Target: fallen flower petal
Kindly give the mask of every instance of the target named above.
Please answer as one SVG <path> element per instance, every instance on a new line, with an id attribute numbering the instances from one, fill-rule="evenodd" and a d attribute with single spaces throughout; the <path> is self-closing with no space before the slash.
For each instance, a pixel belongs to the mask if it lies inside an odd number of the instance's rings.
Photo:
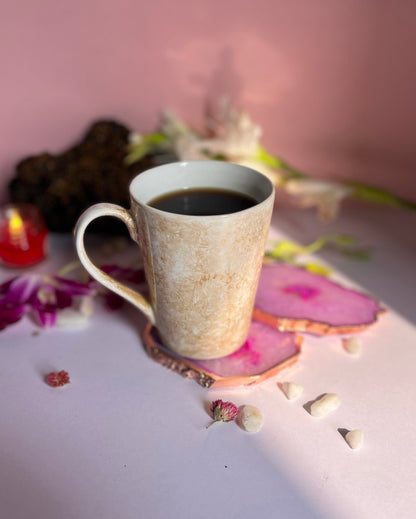
<path id="1" fill-rule="evenodd" d="M 4 329 L 8 326 L 17 322 L 23 317 L 24 313 L 24 308 L 21 306 L 14 306 L 4 302 L 0 300 L 0 330 Z"/>
<path id="2" fill-rule="evenodd" d="M 144 269 L 142 268 L 135 269 L 126 267 L 121 267 L 117 265 L 103 265 L 99 268 L 107 274 L 122 282 L 126 282 L 130 284 L 139 285 L 145 283 Z M 105 288 L 92 278 L 90 278 L 90 286 L 97 288 L 97 294 L 102 297 L 107 310 L 112 311 L 117 310 L 124 305 L 125 301 L 122 297 Z"/>
<path id="3" fill-rule="evenodd" d="M 70 383 L 70 378 L 68 372 L 62 370 L 58 372 L 52 372 L 48 374 L 45 378 L 45 381 L 49 386 L 54 387 L 60 387 Z"/>
<path id="4" fill-rule="evenodd" d="M 102 296 L 108 310 L 118 309 L 124 303 L 123 299 L 107 290 L 103 289 L 95 280 L 91 279 L 86 283 L 53 275 L 32 273 L 16 277 L 0 284 L 0 330 L 19 321 L 24 315 L 32 315 L 38 323 L 45 328 L 51 327 L 57 324 L 71 327 L 73 323 L 76 328 L 87 323 L 87 319 L 92 315 L 92 298 L 98 295 Z M 144 272 L 142 268 L 137 269 L 125 268 L 114 265 L 101 266 L 103 271 L 113 276 L 118 280 L 133 284 L 141 284 L 145 282 Z"/>
<path id="5" fill-rule="evenodd" d="M 13 278 L 0 285 L 0 330 L 18 321 L 25 315 L 33 314 L 41 326 L 48 327 L 55 325 L 58 311 L 72 307 L 77 299 L 90 296 L 96 293 L 96 288 L 86 284 L 52 275 L 40 274 L 26 274 Z"/>
<path id="6" fill-rule="evenodd" d="M 210 409 L 213 415 L 214 421 L 205 427 L 208 428 L 215 423 L 223 421 L 224 422 L 228 422 L 234 420 L 238 414 L 238 409 L 236 405 L 230 402 L 225 402 L 220 399 L 212 402 Z"/>
<path id="7" fill-rule="evenodd" d="M 121 267 L 117 265 L 103 265 L 99 268 L 104 272 L 115 277 L 116 279 L 121 281 L 125 281 L 137 284 L 143 283 L 145 281 L 144 272 L 143 268 L 136 269 L 125 267 Z"/>

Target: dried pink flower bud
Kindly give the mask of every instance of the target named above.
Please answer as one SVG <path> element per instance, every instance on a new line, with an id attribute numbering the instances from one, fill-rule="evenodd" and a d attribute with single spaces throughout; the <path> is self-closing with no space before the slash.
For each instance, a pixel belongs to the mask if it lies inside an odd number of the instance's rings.
<path id="1" fill-rule="evenodd" d="M 221 421 L 226 422 L 234 420 L 238 414 L 238 409 L 236 405 L 230 402 L 225 402 L 220 399 L 212 402 L 210 409 L 213 415 L 214 421 L 205 427 L 207 428 L 216 423 Z"/>
<path id="2" fill-rule="evenodd" d="M 70 381 L 70 380 L 68 372 L 62 370 L 59 372 L 52 372 L 48 374 L 45 378 L 46 383 L 52 387 L 58 387 L 63 386 L 71 382 Z"/>

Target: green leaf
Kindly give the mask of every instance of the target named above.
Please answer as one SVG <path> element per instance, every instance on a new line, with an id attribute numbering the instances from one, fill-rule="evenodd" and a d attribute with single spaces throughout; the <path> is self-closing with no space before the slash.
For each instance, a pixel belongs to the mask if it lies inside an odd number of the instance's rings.
<path id="1" fill-rule="evenodd" d="M 346 245 L 354 245 L 357 243 L 357 239 L 354 237 L 349 235 L 336 234 L 332 235 L 331 235 L 333 240 L 336 244 L 341 246 Z"/>
<path id="2" fill-rule="evenodd" d="M 353 188 L 351 196 L 358 199 L 362 199 L 373 203 L 390 206 L 391 207 L 403 207 L 415 210 L 416 208 L 416 203 L 405 200 L 398 197 L 385 190 L 355 182 L 348 182 L 347 184 Z"/>
<path id="3" fill-rule="evenodd" d="M 332 272 L 333 271 L 329 268 L 320 264 L 312 262 L 309 262 L 301 266 L 310 272 L 323 276 L 329 276 Z"/>
<path id="4" fill-rule="evenodd" d="M 264 163 L 269 166 L 273 168 L 281 168 L 282 166 L 282 161 L 278 157 L 274 156 L 267 152 L 267 150 L 261 145 L 258 146 L 257 154 L 255 155 L 255 159 Z"/>
<path id="5" fill-rule="evenodd" d="M 278 169 L 287 173 L 285 180 L 294 179 L 304 178 L 306 176 L 291 166 L 281 158 L 273 155 L 268 152 L 260 143 L 258 146 L 257 153 L 254 158 L 257 160 L 262 162 L 268 166 L 272 168 Z"/>
<path id="6" fill-rule="evenodd" d="M 290 262 L 294 260 L 296 256 L 304 252 L 304 248 L 294 242 L 287 240 L 282 240 L 277 243 L 267 254 L 268 256 L 278 260 Z"/>
<path id="7" fill-rule="evenodd" d="M 371 259 L 372 251 L 369 249 L 364 248 L 360 249 L 356 249 L 338 248 L 337 250 L 344 255 L 352 259 L 363 261 L 366 261 Z"/>
<path id="8" fill-rule="evenodd" d="M 128 153 L 125 158 L 125 162 L 128 166 L 140 160 L 148 154 L 152 152 L 165 147 L 169 143 L 169 139 L 163 134 L 158 132 L 156 133 L 143 134 L 141 140 L 137 143 L 133 143 L 128 146 Z"/>
<path id="9" fill-rule="evenodd" d="M 164 144 L 168 142 L 168 137 L 162 133 L 158 132 L 154 133 L 145 134 L 144 139 L 148 144 L 158 146 L 162 144 Z"/>
<path id="10" fill-rule="evenodd" d="M 131 152 L 126 156 L 124 161 L 126 165 L 130 165 L 140 160 L 149 153 L 150 149 L 149 145 L 148 144 L 143 142 L 144 143 L 137 144 Z"/>
<path id="11" fill-rule="evenodd" d="M 354 236 L 333 233 L 329 233 L 321 236 L 309 245 L 303 246 L 289 240 L 282 240 L 275 243 L 272 249 L 266 252 L 265 257 L 294 264 L 299 256 L 311 255 L 318 251 L 323 249 L 334 250 L 353 259 L 360 260 L 368 260 L 371 256 L 371 250 L 367 248 L 358 248 L 354 245 L 358 242 Z"/>

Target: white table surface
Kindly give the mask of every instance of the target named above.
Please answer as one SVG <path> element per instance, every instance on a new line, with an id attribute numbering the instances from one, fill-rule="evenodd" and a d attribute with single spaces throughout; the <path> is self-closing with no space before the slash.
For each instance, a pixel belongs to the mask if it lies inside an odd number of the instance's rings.
<path id="1" fill-rule="evenodd" d="M 270 236 L 293 238 L 305 243 L 328 231 L 351 233 L 374 250 L 371 262 L 357 262 L 332 253 L 315 256 L 336 268 L 335 279 L 370 292 L 390 309 L 375 326 L 361 334 L 362 354 L 357 358 L 344 352 L 339 337 L 325 338 L 306 337 L 300 359 L 295 366 L 256 387 L 207 390 L 151 361 L 143 350 L 140 335 L 144 323 L 137 311 L 125 305 L 124 310 L 109 314 L 98 302 L 88 326 L 83 330 L 50 329 L 33 336 L 36 326 L 27 319 L 0 332 L 0 447 L 0 516 L 9 519 L 29 519 L 246 518 L 410 519 L 416 517 L 416 308 L 414 296 L 416 291 L 416 214 L 401 210 L 346 206 L 340 218 L 327 227 L 319 223 L 312 212 L 276 209 Z M 257 434 L 246 433 L 234 423 L 218 424 L 207 430 L 205 426 L 210 420 L 206 406 L 216 398 L 257 406 L 264 415 L 264 428 Z M 34 270 L 55 273 L 58 267 L 75 258 L 71 237 L 53 236 L 50 258 Z M 336 392 L 342 401 L 338 410 L 322 419 L 312 418 L 302 406 L 324 392 Z M 363 429 L 366 438 L 360 451 L 350 450 L 337 428 Z M 72 384 L 56 389 L 48 387 L 42 379 L 50 370 L 68 370 Z M 290 379 L 306 387 L 303 395 L 297 401 L 288 401 L 276 384 Z M 0 280 L 11 277 L 13 270 L 0 269 Z"/>

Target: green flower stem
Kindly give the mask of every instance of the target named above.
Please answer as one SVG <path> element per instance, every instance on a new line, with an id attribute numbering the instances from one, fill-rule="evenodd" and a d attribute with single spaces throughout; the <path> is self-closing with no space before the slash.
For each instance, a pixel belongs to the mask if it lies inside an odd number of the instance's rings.
<path id="1" fill-rule="evenodd" d="M 133 143 L 128 146 L 128 153 L 125 159 L 125 164 L 129 166 L 130 165 L 140 160 L 149 153 L 164 147 L 169 144 L 168 139 L 165 135 L 159 132 L 155 132 L 141 135 L 142 139 L 139 143 Z"/>
<path id="2" fill-rule="evenodd" d="M 213 425 L 217 423 L 221 422 L 221 420 L 215 420 L 213 421 L 209 424 L 206 426 L 206 429 L 210 428 Z"/>
<path id="3" fill-rule="evenodd" d="M 356 182 L 351 181 L 346 184 L 352 188 L 351 197 L 364 200 L 375 203 L 392 207 L 401 207 L 416 210 L 416 203 L 397 197 L 389 192 L 388 191 L 370 186 Z"/>
<path id="4" fill-rule="evenodd" d="M 273 155 L 268 152 L 262 145 L 259 145 L 256 157 L 255 158 L 260 161 L 264 163 L 268 166 L 283 171 L 288 174 L 281 181 L 284 182 L 293 179 L 297 179 L 306 178 L 306 176 L 298 170 L 294 168 L 281 158 Z"/>
<path id="5" fill-rule="evenodd" d="M 401 207 L 413 210 L 416 210 L 416 203 L 398 197 L 387 191 L 354 181 L 339 182 L 338 184 L 347 186 L 351 188 L 350 197 L 367 201 L 373 203 L 394 207 Z M 143 134 L 140 142 L 132 144 L 128 147 L 128 153 L 125 159 L 125 164 L 130 165 L 141 159 L 150 152 L 166 148 L 170 146 L 169 138 L 161 132 L 152 132 L 154 133 Z M 310 178 L 306 175 L 279 157 L 271 154 L 260 144 L 254 158 L 272 168 L 279 170 L 282 175 L 281 181 L 282 185 L 291 180 Z M 212 158 L 227 160 L 227 157 L 217 156 Z"/>
<path id="6" fill-rule="evenodd" d="M 308 178 L 303 174 L 298 170 L 294 168 L 284 161 L 280 159 L 280 170 L 287 172 L 289 174 L 285 177 L 284 181 L 301 179 Z"/>
<path id="7" fill-rule="evenodd" d="M 357 182 L 353 181 L 348 181 L 340 183 L 347 186 L 349 186 L 352 190 L 350 197 L 382 205 L 393 207 L 401 207 L 413 210 L 416 210 L 416 203 L 411 201 L 400 198 L 385 190 Z M 260 144 L 257 158 L 269 166 L 280 170 L 289 174 L 282 179 L 283 184 L 290 180 L 308 178 L 305 174 L 294 168 L 281 158 L 268 153 L 266 149 Z"/>
<path id="8" fill-rule="evenodd" d="M 309 245 L 303 246 L 291 241 L 287 240 L 278 241 L 271 250 L 265 253 L 266 257 L 295 264 L 298 256 L 310 255 L 324 248 L 335 250 L 351 258 L 359 260 L 365 260 L 370 259 L 371 252 L 368 248 L 356 248 L 357 240 L 352 236 L 335 233 L 329 233 L 319 237 Z"/>
<path id="9" fill-rule="evenodd" d="M 81 262 L 77 260 L 74 261 L 69 263 L 63 266 L 58 272 L 58 276 L 63 277 L 64 277 L 71 272 L 78 269 L 82 266 Z"/>

